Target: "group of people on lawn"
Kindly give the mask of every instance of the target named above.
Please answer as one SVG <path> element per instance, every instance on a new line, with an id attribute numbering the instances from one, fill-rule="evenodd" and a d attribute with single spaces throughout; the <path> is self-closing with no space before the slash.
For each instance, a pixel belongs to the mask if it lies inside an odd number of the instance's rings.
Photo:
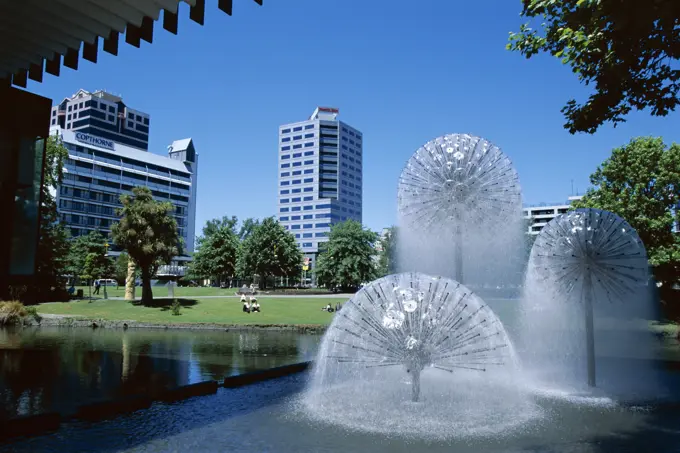
<path id="1" fill-rule="evenodd" d="M 243 312 L 249 313 L 254 312 L 260 312 L 260 306 L 255 296 L 251 296 L 247 300 L 245 295 L 241 295 L 241 301 L 243 304 L 243 309 L 242 307 Z"/>

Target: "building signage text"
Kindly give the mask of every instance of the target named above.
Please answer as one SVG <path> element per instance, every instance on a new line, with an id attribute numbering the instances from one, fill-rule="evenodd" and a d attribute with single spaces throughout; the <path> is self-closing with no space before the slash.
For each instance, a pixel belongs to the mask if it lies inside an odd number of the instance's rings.
<path id="1" fill-rule="evenodd" d="M 114 142 L 106 139 L 94 136 L 80 132 L 76 132 L 75 135 L 76 140 L 92 145 L 95 145 L 104 148 L 110 149 L 114 150 Z"/>

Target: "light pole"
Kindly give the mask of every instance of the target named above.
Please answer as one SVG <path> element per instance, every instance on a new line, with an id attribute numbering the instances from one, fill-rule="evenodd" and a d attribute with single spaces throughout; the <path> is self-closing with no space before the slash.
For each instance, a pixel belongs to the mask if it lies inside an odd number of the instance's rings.
<path id="1" fill-rule="evenodd" d="M 107 278 L 104 278 L 104 296 L 103 294 L 104 299 L 108 299 L 107 288 Z M 105 252 L 104 254 L 105 262 L 108 257 L 108 250 L 109 244 L 107 243 L 104 244 Z"/>

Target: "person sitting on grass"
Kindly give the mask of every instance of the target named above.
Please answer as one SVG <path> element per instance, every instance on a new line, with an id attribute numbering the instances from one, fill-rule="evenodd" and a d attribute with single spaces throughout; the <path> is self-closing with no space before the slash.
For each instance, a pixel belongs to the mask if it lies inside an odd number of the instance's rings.
<path id="1" fill-rule="evenodd" d="M 254 312 L 260 312 L 260 305 L 255 297 L 254 299 L 253 297 L 253 301 L 251 304 L 251 311 Z"/>
<path id="2" fill-rule="evenodd" d="M 245 298 L 242 298 L 243 304 L 243 312 L 250 313 L 251 309 L 250 304 Z"/>
<path id="3" fill-rule="evenodd" d="M 322 311 L 326 311 L 330 313 L 332 313 L 334 310 L 329 302 L 326 307 L 322 307 Z"/>

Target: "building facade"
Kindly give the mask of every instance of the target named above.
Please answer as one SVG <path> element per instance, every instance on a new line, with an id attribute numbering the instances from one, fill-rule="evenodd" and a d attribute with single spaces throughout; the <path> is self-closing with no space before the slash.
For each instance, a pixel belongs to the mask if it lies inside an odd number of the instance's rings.
<path id="1" fill-rule="evenodd" d="M 99 90 L 91 93 L 85 90 L 81 89 L 69 98 L 65 98 L 62 102 L 52 108 L 50 123 L 52 127 L 75 131 L 120 143 L 129 147 L 148 150 L 150 119 L 148 114 L 128 107 L 123 101 L 121 97 Z"/>
<path id="2" fill-rule="evenodd" d="M 569 196 L 567 203 L 558 204 L 560 203 L 531 206 L 523 208 L 524 216 L 528 223 L 527 230 L 527 234 L 534 235 L 538 235 L 544 226 L 558 215 L 566 213 L 570 208 L 572 202 L 575 201 L 580 200 L 583 196 Z"/>
<path id="3" fill-rule="evenodd" d="M 65 164 L 63 181 L 56 194 L 57 207 L 62 222 L 73 237 L 87 234 L 94 229 L 107 236 L 111 233 L 111 226 L 120 218 L 116 214 L 116 209 L 122 207 L 119 196 L 132 193 L 132 188 L 138 186 L 148 186 L 156 200 L 171 202 L 174 208 L 173 214 L 177 222 L 179 233 L 184 241 L 183 254 L 175 260 L 177 264 L 189 260 L 188 254 L 194 251 L 198 158 L 192 139 L 178 140 L 168 147 L 168 157 L 140 150 L 103 138 L 76 131 L 64 130 L 58 127 L 50 129 L 52 133 L 60 136 L 70 156 Z M 115 256 L 119 251 L 112 246 L 111 251 Z"/>
<path id="4" fill-rule="evenodd" d="M 280 223 L 294 235 L 305 256 L 310 259 L 310 265 L 313 270 L 320 243 L 327 241 L 331 224 L 351 219 L 362 223 L 362 188 L 363 136 L 360 131 L 337 119 L 338 109 L 318 106 L 308 120 L 282 125 L 279 129 L 278 160 L 278 193 L 277 212 Z"/>

